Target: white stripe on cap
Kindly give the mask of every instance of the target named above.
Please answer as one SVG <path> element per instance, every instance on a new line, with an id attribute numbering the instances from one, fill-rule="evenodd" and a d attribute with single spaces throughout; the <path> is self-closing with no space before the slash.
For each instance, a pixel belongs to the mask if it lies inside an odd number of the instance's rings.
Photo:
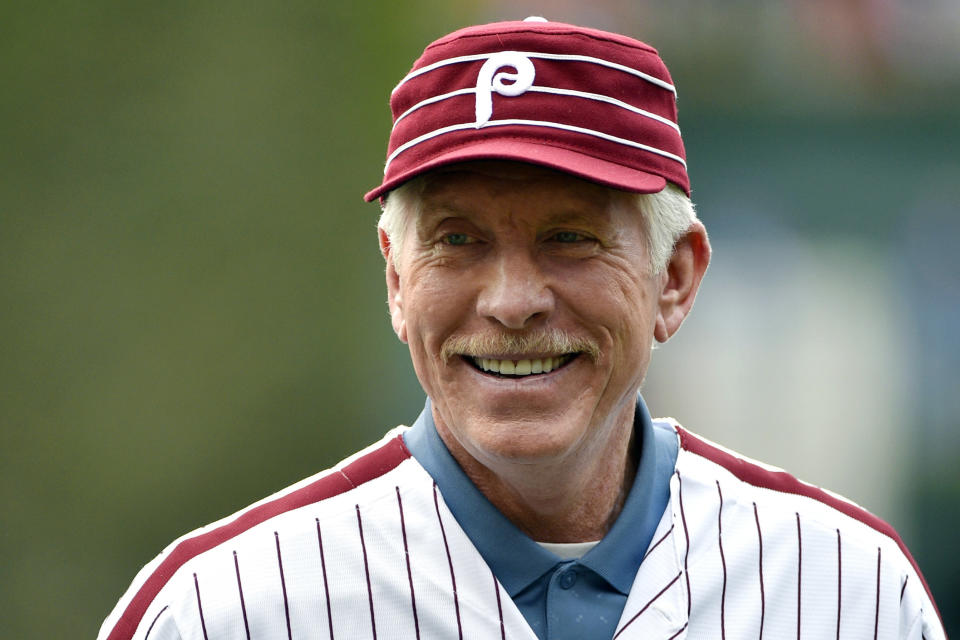
<path id="1" fill-rule="evenodd" d="M 634 148 L 646 151 L 674 160 L 686 168 L 685 160 L 678 155 L 654 147 L 594 130 L 584 128 L 566 124 L 542 121 L 518 119 L 488 120 L 483 127 L 513 125 L 554 128 L 592 136 Z M 470 121 L 469 123 L 450 125 L 419 136 L 401 145 L 391 153 L 386 162 L 384 172 L 385 174 L 391 162 L 399 155 L 410 148 L 416 145 L 436 137 L 453 132 L 476 128 L 476 123 Z"/>
<path id="2" fill-rule="evenodd" d="M 635 113 L 655 120 L 672 128 L 679 133 L 680 129 L 677 124 L 669 119 L 608 96 L 587 92 L 534 85 L 527 89 L 527 91 L 553 94 L 558 95 L 577 97 L 598 101 L 620 107 Z M 411 113 L 425 106 L 457 96 L 475 94 L 476 88 L 466 88 L 432 97 L 415 104 L 397 118 L 393 125 L 394 129 L 400 121 Z"/>
<path id="3" fill-rule="evenodd" d="M 635 76 L 645 80 L 676 95 L 676 89 L 672 84 L 643 72 L 615 62 L 589 56 L 570 54 L 556 54 L 532 52 L 516 52 L 525 57 L 561 61 L 585 62 L 618 70 Z M 411 79 L 439 68 L 450 65 L 487 59 L 502 52 L 492 52 L 494 53 L 473 54 L 441 60 L 412 71 L 400 81 L 392 91 L 391 95 L 397 91 L 404 83 Z"/>
<path id="4" fill-rule="evenodd" d="M 431 97 L 424 100 L 414 105 L 408 109 L 396 119 L 393 125 L 394 130 L 400 121 L 413 112 L 425 106 L 451 98 L 456 96 L 474 94 L 476 93 L 476 87 L 469 87 Z M 534 90 L 532 87 L 530 90 Z"/>

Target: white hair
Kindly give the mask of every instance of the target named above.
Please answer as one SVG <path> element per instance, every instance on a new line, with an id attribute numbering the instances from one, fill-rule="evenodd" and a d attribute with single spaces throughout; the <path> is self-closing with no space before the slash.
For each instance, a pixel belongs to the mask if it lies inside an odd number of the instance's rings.
<path id="1" fill-rule="evenodd" d="M 421 176 L 403 184 L 387 194 L 377 226 L 384 231 L 390 243 L 393 263 L 395 268 L 400 269 L 399 259 L 406 230 L 411 220 L 416 220 L 420 215 L 422 208 L 422 194 L 426 184 L 425 179 Z"/>
<path id="2" fill-rule="evenodd" d="M 677 241 L 697 219 L 693 203 L 683 190 L 669 181 L 662 191 L 649 194 L 632 194 L 610 189 L 618 194 L 634 198 L 642 217 L 643 228 L 650 259 L 650 268 L 654 274 L 659 274 L 665 269 Z M 395 267 L 399 268 L 399 258 L 404 237 L 410 222 L 417 219 L 421 211 L 422 195 L 426 182 L 421 176 L 402 185 L 388 194 L 378 224 L 388 237 Z"/>
<path id="3" fill-rule="evenodd" d="M 659 274 L 665 269 L 674 251 L 676 243 L 697 219 L 694 204 L 682 189 L 669 181 L 661 192 L 646 194 L 635 194 L 637 205 L 642 217 L 644 231 L 650 256 L 650 265 L 654 274 Z"/>

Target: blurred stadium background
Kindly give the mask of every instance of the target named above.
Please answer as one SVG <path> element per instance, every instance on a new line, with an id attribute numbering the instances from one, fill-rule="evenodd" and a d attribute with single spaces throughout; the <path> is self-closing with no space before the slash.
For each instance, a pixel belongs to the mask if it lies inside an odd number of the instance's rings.
<path id="1" fill-rule="evenodd" d="M 0 557 L 0 636 L 7 638 L 91 637 L 139 568 L 176 537 L 331 464 L 419 411 L 424 397 L 387 319 L 381 261 L 375 241 L 376 208 L 360 198 L 379 178 L 389 126 L 388 93 L 427 42 L 461 25 L 535 15 L 628 33 L 659 47 L 675 78 L 696 203 L 712 235 L 716 258 L 695 312 L 677 339 L 657 351 L 645 393 L 655 415 L 673 415 L 696 431 L 847 495 L 894 523 L 918 558 L 953 634 L 960 632 L 960 557 L 954 543 L 960 524 L 960 112 L 960 5 L 952 0 L 704 0 L 317 2 L 6 3 L 0 10 L 0 501 L 3 517 Z"/>

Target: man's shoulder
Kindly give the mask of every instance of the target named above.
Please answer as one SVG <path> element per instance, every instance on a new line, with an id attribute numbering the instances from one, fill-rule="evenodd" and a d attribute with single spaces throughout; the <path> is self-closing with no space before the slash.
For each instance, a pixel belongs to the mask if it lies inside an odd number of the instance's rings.
<path id="1" fill-rule="evenodd" d="M 857 523 L 867 530 L 903 545 L 895 529 L 885 521 L 851 500 L 827 489 L 804 481 L 783 469 L 746 456 L 686 429 L 674 422 L 670 422 L 677 432 L 680 450 L 676 470 L 681 482 L 704 484 L 708 490 L 729 502 L 742 501 L 784 511 L 794 516 L 798 511 L 816 514 L 818 521 L 830 528 L 846 523 Z"/>
<path id="2" fill-rule="evenodd" d="M 857 504 L 829 490 L 804 482 L 782 469 L 754 460 L 691 432 L 671 420 L 663 421 L 675 430 L 680 445 L 673 481 L 674 521 L 680 529 L 684 560 L 689 566 L 699 565 L 690 574 L 696 592 L 697 574 L 703 574 L 703 566 L 714 567 L 709 576 L 722 576 L 721 586 L 748 567 L 753 567 L 765 586 L 768 599 L 785 595 L 798 601 L 799 584 L 803 584 L 802 600 L 829 608 L 845 606 L 848 619 L 856 609 L 875 622 L 878 615 L 890 617 L 889 624 L 909 624 L 921 619 L 920 612 L 936 611 L 930 591 L 915 561 L 893 526 Z M 936 629 L 936 612 L 923 623 Z M 854 601 L 855 594 L 868 594 L 872 597 Z M 746 591 L 755 586 L 748 577 Z"/>
<path id="3" fill-rule="evenodd" d="M 322 522 L 335 532 L 342 521 L 352 520 L 355 527 L 361 505 L 372 515 L 385 496 L 396 500 L 395 489 L 413 484 L 429 484 L 431 480 L 407 450 L 402 438 L 403 426 L 392 430 L 379 441 L 329 468 L 292 485 L 215 522 L 180 537 L 140 571 L 101 629 L 99 638 L 134 638 L 161 615 L 163 608 L 175 606 L 171 595 L 158 599 L 161 594 L 196 589 L 199 597 L 200 586 L 194 584 L 198 567 L 224 564 L 224 558 L 233 562 L 229 568 L 239 576 L 238 556 L 255 549 L 258 557 L 269 551 L 281 562 L 281 544 L 290 547 L 300 545 L 308 537 L 316 546 Z"/>

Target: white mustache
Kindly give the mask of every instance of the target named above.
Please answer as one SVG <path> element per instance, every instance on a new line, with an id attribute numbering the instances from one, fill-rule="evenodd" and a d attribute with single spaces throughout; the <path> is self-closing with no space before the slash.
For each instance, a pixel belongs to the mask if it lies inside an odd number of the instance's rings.
<path id="1" fill-rule="evenodd" d="M 446 365 L 453 356 L 463 355 L 477 357 L 505 354 L 561 354 L 582 352 L 587 354 L 594 362 L 598 362 L 601 352 L 598 344 L 593 340 L 572 335 L 560 329 L 550 329 L 522 334 L 487 333 L 478 335 L 452 336 L 445 340 L 441 348 L 441 357 Z"/>

